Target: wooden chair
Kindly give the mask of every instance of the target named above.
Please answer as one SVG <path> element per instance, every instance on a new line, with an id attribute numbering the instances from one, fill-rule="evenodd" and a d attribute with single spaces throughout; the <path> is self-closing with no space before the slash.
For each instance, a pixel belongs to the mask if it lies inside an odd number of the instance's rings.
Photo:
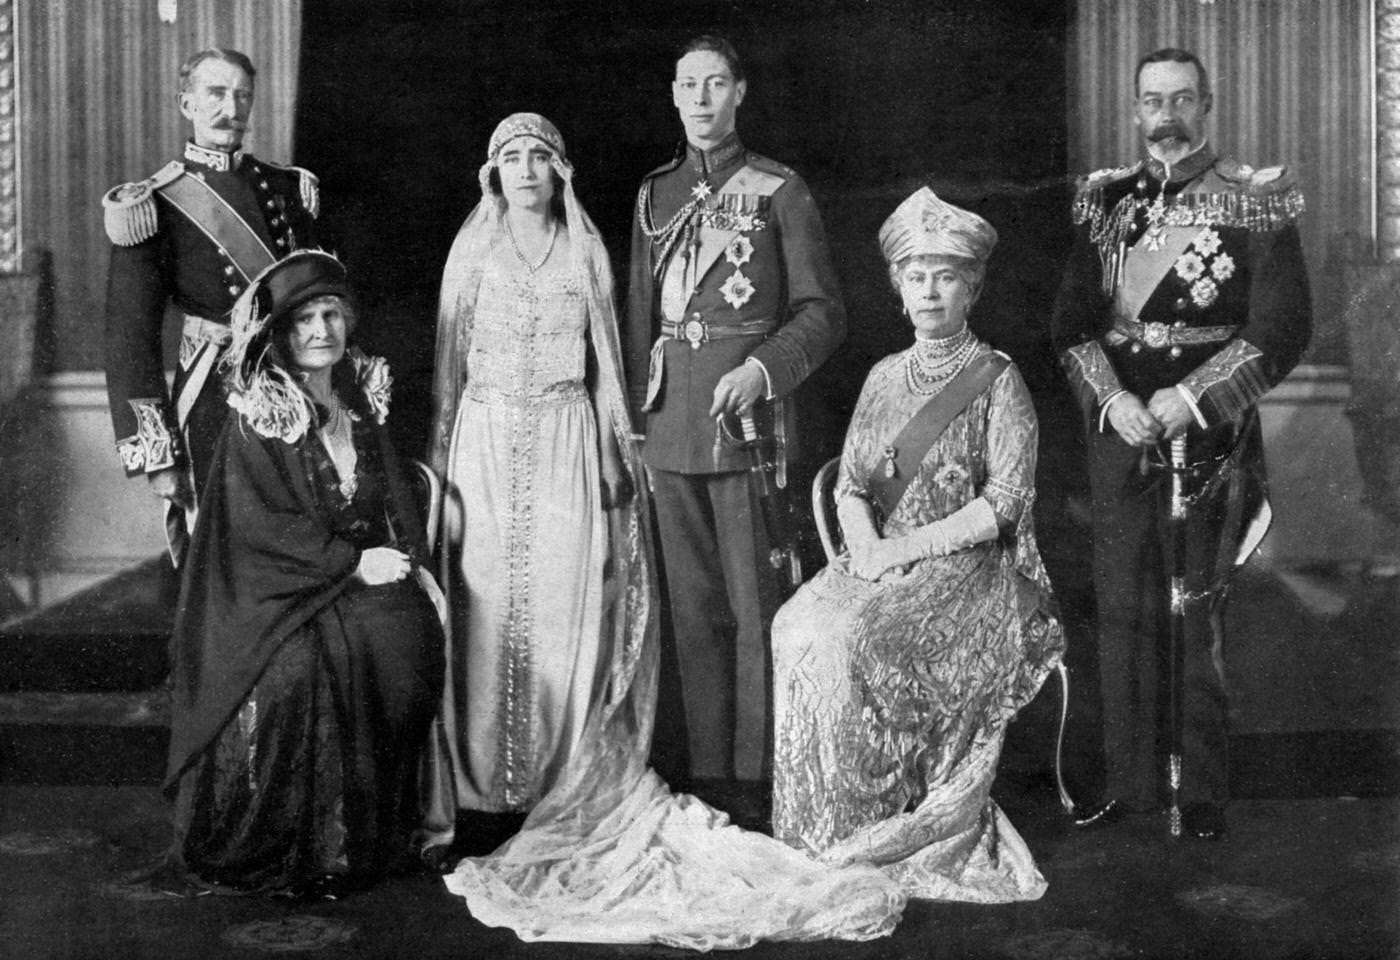
<path id="1" fill-rule="evenodd" d="M 427 550 L 430 555 L 435 552 L 441 523 L 443 494 L 441 481 L 427 463 L 414 459 L 411 480 L 412 491 L 424 524 Z"/>
<path id="2" fill-rule="evenodd" d="M 814 478 L 811 491 L 812 507 L 818 534 L 824 550 L 828 564 L 834 564 L 844 546 L 834 506 L 833 492 L 841 458 L 836 457 L 829 460 L 819 469 Z"/>
<path id="3" fill-rule="evenodd" d="M 833 492 L 840 465 L 840 457 L 829 459 L 819 470 L 813 480 L 811 494 L 813 514 L 818 533 L 829 565 L 835 564 L 845 547 L 836 512 Z M 1062 661 L 1056 664 L 1061 696 L 1061 709 L 1055 748 L 1054 767 L 1059 802 L 1066 813 L 1072 815 L 1077 808 L 1064 783 L 1062 758 L 1069 703 L 1069 671 Z"/>

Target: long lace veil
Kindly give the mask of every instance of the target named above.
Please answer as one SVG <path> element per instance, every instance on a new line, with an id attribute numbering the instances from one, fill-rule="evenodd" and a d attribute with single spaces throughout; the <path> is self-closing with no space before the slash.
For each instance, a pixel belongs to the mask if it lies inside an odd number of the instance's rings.
<path id="1" fill-rule="evenodd" d="M 657 637 L 655 570 L 648 528 L 647 484 L 632 431 L 623 382 L 613 275 L 599 231 L 575 196 L 571 166 L 556 154 L 550 161 L 564 182 L 565 217 L 570 239 L 571 271 L 587 302 L 588 334 L 598 368 L 591 396 L 599 411 L 605 411 L 634 492 L 631 502 L 608 510 L 611 563 L 605 596 L 601 663 L 606 665 L 579 745 L 552 790 L 534 807 L 524 827 L 525 835 L 547 823 L 547 832 L 571 828 L 587 833 L 589 820 L 610 811 L 618 798 L 630 792 L 646 769 L 656 701 Z M 454 452 L 450 449 L 458 405 L 466 384 L 474 314 L 484 266 L 493 245 L 504 242 L 505 200 L 489 185 L 490 162 L 481 170 L 482 197 L 458 232 L 445 265 L 439 301 L 429 464 L 443 476 Z M 461 765 L 448 764 L 441 753 L 456 754 L 454 737 L 440 736 L 432 780 L 438 785 Z M 435 831 L 439 838 L 450 829 L 445 798 L 440 797 Z M 449 651 L 465 639 L 449 637 Z M 461 678 L 449 675 L 449 698 L 452 685 Z M 444 542 L 444 564 L 450 552 Z"/>

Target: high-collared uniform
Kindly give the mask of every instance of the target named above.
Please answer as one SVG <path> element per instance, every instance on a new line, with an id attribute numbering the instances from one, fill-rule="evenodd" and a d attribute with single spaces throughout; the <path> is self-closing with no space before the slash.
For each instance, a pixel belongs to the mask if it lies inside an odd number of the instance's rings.
<path id="1" fill-rule="evenodd" d="M 746 362 L 762 368 L 767 392 L 753 412 L 759 434 L 779 437 L 778 461 L 792 448 L 790 393 L 837 348 L 845 333 L 845 313 L 817 208 L 803 180 L 789 168 L 745 149 L 735 135 L 708 152 L 688 145 L 683 156 L 649 174 L 641 186 L 634 222 L 628 312 L 628 382 L 635 415 L 646 425 L 642 455 L 651 476 L 683 686 L 693 776 L 761 778 L 769 728 L 767 628 L 779 600 L 768 561 L 769 548 L 745 452 L 726 442 L 709 412 L 720 377 Z"/>
<path id="2" fill-rule="evenodd" d="M 1227 798 L 1226 701 L 1220 630 L 1229 576 L 1257 545 L 1269 519 L 1256 403 L 1296 365 L 1311 336 L 1311 303 L 1296 222 L 1304 201 L 1283 169 L 1254 170 L 1203 147 L 1168 170 L 1156 159 L 1089 175 L 1080 182 L 1073 210 L 1079 233 L 1051 323 L 1055 344 L 1086 417 L 1095 538 L 1094 572 L 1099 614 L 1099 662 L 1103 701 L 1107 793 L 1135 806 L 1154 807 L 1169 784 L 1166 733 L 1158 719 L 1165 714 L 1168 636 L 1174 608 L 1183 619 L 1181 799 L 1219 804 Z M 1107 421 L 1108 409 L 1126 390 L 1146 404 L 1160 388 L 1175 389 L 1193 410 L 1187 438 L 1183 579 L 1171 587 L 1168 444 L 1146 453 L 1124 443 Z"/>
<path id="3" fill-rule="evenodd" d="M 209 150 L 188 141 L 183 155 L 146 180 L 114 187 L 104 198 L 106 228 L 112 244 L 106 306 L 106 372 L 112 420 L 121 464 L 129 476 L 172 468 L 188 469 L 197 496 L 226 410 L 217 363 L 230 338 L 229 315 L 234 302 L 260 270 L 295 249 L 314 245 L 318 197 L 317 180 L 309 171 L 267 163 L 246 153 Z M 162 329 L 168 306 L 183 316 L 179 362 L 173 387 L 167 391 L 162 354 Z"/>

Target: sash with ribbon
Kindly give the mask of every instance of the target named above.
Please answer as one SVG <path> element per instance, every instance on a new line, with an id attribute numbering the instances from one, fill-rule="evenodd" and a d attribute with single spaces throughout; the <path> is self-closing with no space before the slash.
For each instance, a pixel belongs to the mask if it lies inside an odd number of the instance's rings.
<path id="1" fill-rule="evenodd" d="M 1144 305 L 1173 268 L 1177 260 L 1202 230 L 1199 225 L 1171 226 L 1160 227 L 1160 237 L 1153 244 L 1148 238 L 1150 231 L 1145 231 L 1136 243 L 1125 252 L 1129 255 L 1122 258 L 1121 273 L 1113 293 L 1115 301 L 1114 316 L 1129 320 L 1138 320 Z M 1198 181 L 1181 192 L 1180 197 L 1205 190 L 1202 183 Z"/>
<path id="2" fill-rule="evenodd" d="M 882 522 L 891 515 L 929 450 L 955 417 L 966 409 L 1011 363 L 1006 357 L 995 351 L 975 358 L 936 395 L 929 400 L 911 417 L 886 449 L 892 451 L 891 459 L 882 459 L 867 480 L 867 490 Z"/>
<path id="3" fill-rule="evenodd" d="M 249 224 L 230 204 L 201 178 L 186 174 L 157 189 L 158 194 L 199 229 L 217 247 L 224 252 L 246 283 L 278 259 L 272 251 L 270 237 Z M 220 337 L 202 336 L 188 350 L 182 342 L 181 357 L 181 375 L 177 380 L 174 402 L 178 427 L 184 433 L 195 402 L 202 392 L 227 341 Z M 197 506 L 184 507 L 170 502 L 165 519 L 167 542 L 174 563 L 177 567 L 185 552 L 197 515 Z M 189 490 L 194 491 L 192 464 L 186 464 Z"/>

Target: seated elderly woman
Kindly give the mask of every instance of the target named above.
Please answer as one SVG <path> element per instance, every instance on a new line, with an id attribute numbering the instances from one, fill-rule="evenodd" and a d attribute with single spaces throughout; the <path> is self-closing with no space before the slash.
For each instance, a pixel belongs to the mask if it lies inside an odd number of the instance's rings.
<path id="1" fill-rule="evenodd" d="M 1037 899 L 1046 886 L 1021 838 L 989 795 L 1005 730 L 1016 711 L 1031 699 L 1063 650 L 1063 639 L 1034 539 L 1031 515 L 1038 426 L 1027 390 L 1014 364 L 975 338 L 966 325 L 997 235 L 989 223 L 922 188 L 902 203 L 880 229 L 880 245 L 915 335 L 914 345 L 877 363 L 865 382 L 843 449 L 834 498 L 848 553 L 824 569 L 781 609 L 773 625 L 775 707 L 774 836 L 831 864 L 869 863 L 880 867 L 912 897 L 987 902 Z"/>
<path id="2" fill-rule="evenodd" d="M 185 569 L 173 640 L 173 717 L 167 786 L 176 792 L 175 841 L 168 863 L 195 885 L 327 897 L 414 861 L 409 843 L 418 819 L 416 772 L 443 680 L 443 634 L 425 574 L 423 526 L 385 429 L 389 381 L 384 362 L 345 347 L 355 322 L 340 262 L 326 253 L 299 250 L 257 276 L 235 308 L 228 371 L 230 418 L 218 441 Z"/>

